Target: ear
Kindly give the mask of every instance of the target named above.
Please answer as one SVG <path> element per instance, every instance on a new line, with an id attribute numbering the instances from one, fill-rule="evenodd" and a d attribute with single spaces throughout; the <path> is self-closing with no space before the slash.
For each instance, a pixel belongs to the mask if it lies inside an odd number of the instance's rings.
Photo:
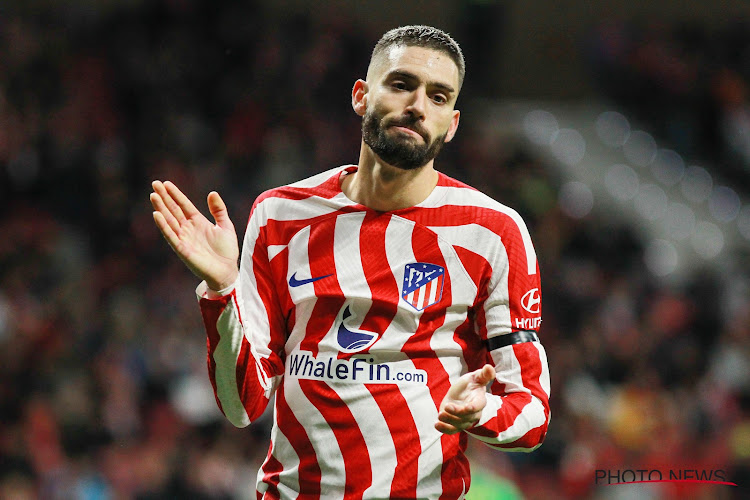
<path id="1" fill-rule="evenodd" d="M 444 141 L 446 143 L 451 141 L 455 135 L 459 124 L 460 114 L 460 110 L 454 110 L 451 122 Z"/>
<path id="2" fill-rule="evenodd" d="M 355 83 L 352 92 L 352 106 L 356 114 L 363 117 L 367 108 L 367 103 L 368 83 L 361 79 L 358 79 Z"/>

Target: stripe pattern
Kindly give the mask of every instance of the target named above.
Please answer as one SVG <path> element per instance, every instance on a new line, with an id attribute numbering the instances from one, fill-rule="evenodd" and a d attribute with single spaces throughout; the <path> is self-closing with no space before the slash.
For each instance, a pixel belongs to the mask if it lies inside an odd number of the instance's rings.
<path id="1" fill-rule="evenodd" d="M 262 194 L 253 206 L 244 239 L 240 275 L 234 289 L 225 296 L 211 296 L 203 282 L 197 291 L 207 336 L 209 374 L 219 408 L 233 424 L 242 428 L 260 416 L 275 393 L 274 421 L 268 455 L 258 475 L 257 498 L 460 498 L 470 486 L 469 466 L 464 453 L 469 435 L 503 451 L 531 451 L 543 442 L 549 420 L 549 378 L 545 350 L 535 337 L 520 343 L 503 342 L 502 336 L 523 330 L 537 330 L 542 312 L 529 313 L 521 299 L 533 289 L 541 290 L 537 260 L 528 231 L 518 213 L 442 173 L 432 194 L 418 206 L 387 213 L 371 211 L 349 200 L 340 190 L 340 177 L 357 169 L 346 165 Z M 498 371 L 479 423 L 467 432 L 449 436 L 434 430 L 438 408 L 452 382 L 489 361 Z M 373 339 L 341 348 L 341 337 Z"/>

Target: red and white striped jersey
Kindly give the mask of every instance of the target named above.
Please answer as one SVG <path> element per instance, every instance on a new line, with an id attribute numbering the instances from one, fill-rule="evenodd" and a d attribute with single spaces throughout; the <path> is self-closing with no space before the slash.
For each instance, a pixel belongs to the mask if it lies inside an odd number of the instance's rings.
<path id="1" fill-rule="evenodd" d="M 231 423 L 244 427 L 260 416 L 275 393 L 274 423 L 268 455 L 258 475 L 257 498 L 462 498 L 470 485 L 469 465 L 464 453 L 469 435 L 499 449 L 531 451 L 543 442 L 549 419 L 549 377 L 545 351 L 537 340 L 502 346 L 502 336 L 521 330 L 537 330 L 541 321 L 540 279 L 536 256 L 527 228 L 516 212 L 443 173 L 430 196 L 415 207 L 380 213 L 349 200 L 340 189 L 340 177 L 358 167 L 346 165 L 262 194 L 255 202 L 245 235 L 238 281 L 225 295 L 210 293 L 203 282 L 197 290 L 208 337 L 208 366 L 218 405 Z M 440 404 L 453 381 L 490 361 L 496 368 L 497 378 L 489 387 L 488 402 L 476 427 L 447 436 L 434 429 Z"/>

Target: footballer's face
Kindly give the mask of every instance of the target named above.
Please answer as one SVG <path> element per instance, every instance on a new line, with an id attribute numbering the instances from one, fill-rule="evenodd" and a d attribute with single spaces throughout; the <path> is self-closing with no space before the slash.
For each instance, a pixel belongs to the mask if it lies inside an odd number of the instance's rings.
<path id="1" fill-rule="evenodd" d="M 427 48 L 396 45 L 374 58 L 368 70 L 367 82 L 358 79 L 353 91 L 353 107 L 363 118 L 362 126 L 363 140 L 378 157 L 387 164 L 406 170 L 416 169 L 432 161 L 445 143 L 452 139 L 457 129 L 460 112 L 454 108 L 459 89 L 459 71 L 452 59 L 445 53 Z"/>

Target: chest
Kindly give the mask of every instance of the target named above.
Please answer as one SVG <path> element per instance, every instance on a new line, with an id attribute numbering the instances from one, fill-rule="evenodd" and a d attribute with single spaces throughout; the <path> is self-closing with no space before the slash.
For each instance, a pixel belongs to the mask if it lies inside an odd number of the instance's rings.
<path id="1" fill-rule="evenodd" d="M 454 330 L 467 321 L 470 309 L 477 299 L 477 289 L 452 244 L 425 227 L 398 216 L 358 212 L 328 218 L 303 228 L 293 236 L 275 269 L 275 281 L 282 291 L 281 298 L 293 344 L 303 338 L 333 336 L 338 340 L 331 345 L 342 352 L 357 352 L 363 346 L 377 342 L 374 350 L 401 351 L 405 343 L 415 335 L 442 329 Z"/>

